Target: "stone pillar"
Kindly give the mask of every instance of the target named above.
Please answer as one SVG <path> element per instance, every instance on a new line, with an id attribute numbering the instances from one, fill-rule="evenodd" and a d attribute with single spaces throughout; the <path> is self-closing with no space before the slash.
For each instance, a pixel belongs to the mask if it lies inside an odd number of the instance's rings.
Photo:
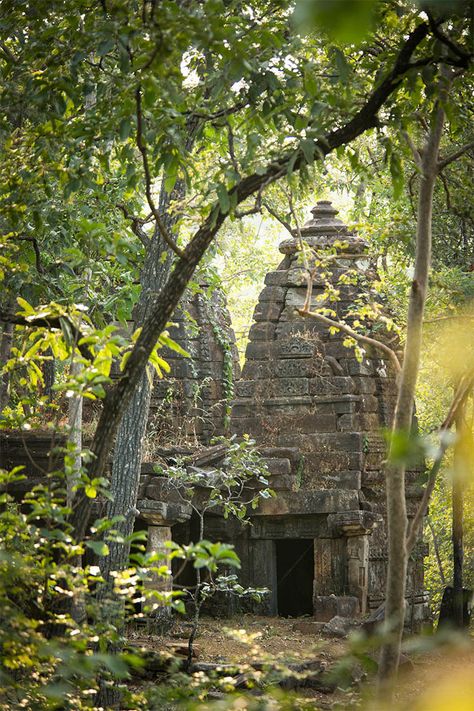
<path id="1" fill-rule="evenodd" d="M 359 612 L 364 615 L 367 610 L 368 585 L 369 541 L 369 536 L 379 515 L 363 510 L 355 510 L 333 514 L 328 517 L 328 525 L 334 534 L 344 537 L 346 544 L 345 558 L 346 562 L 346 582 L 348 594 L 359 601 Z"/>
<path id="2" fill-rule="evenodd" d="M 167 542 L 171 541 L 171 527 L 158 525 L 148 525 L 147 554 L 162 553 L 166 553 L 168 550 L 166 546 Z M 165 577 L 153 574 L 146 584 L 146 588 L 163 592 L 171 592 L 173 585 L 172 575 Z M 155 565 L 158 567 L 165 564 L 165 560 L 161 561 L 157 561 Z"/>
<path id="3" fill-rule="evenodd" d="M 178 522 L 189 520 L 191 513 L 191 506 L 159 499 L 166 499 L 167 493 L 164 484 L 160 477 L 154 477 L 154 482 L 149 484 L 145 480 L 143 487 L 146 498 L 140 498 L 137 503 L 140 518 L 148 524 L 147 553 L 165 553 L 167 549 L 166 543 L 172 540 L 171 531 L 171 526 Z M 162 632 L 168 630 L 171 620 L 171 607 L 161 604 L 158 595 L 155 601 L 156 606 L 148 620 Z M 145 583 L 144 590 L 166 593 L 171 592 L 173 588 L 173 580 L 171 574 L 165 577 L 154 575 Z M 156 567 L 164 566 L 166 560 L 156 560 Z M 155 498 L 147 498 L 151 495 Z"/>
<path id="4" fill-rule="evenodd" d="M 347 534 L 347 546 L 346 550 L 347 562 L 347 582 L 349 595 L 355 596 L 359 599 L 360 607 L 360 613 L 365 614 L 367 610 L 368 576 L 369 544 L 368 534 L 356 535 Z"/>

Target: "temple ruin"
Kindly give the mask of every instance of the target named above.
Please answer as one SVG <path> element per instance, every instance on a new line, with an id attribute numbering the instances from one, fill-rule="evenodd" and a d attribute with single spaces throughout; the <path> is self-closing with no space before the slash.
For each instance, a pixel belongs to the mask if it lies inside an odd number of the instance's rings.
<path id="1" fill-rule="evenodd" d="M 192 361 L 174 357 L 172 362 L 173 386 L 186 402 L 186 421 L 198 447 L 157 446 L 160 463 L 173 462 L 177 452 L 189 454 L 192 467 L 211 472 L 223 459 L 222 447 L 207 447 L 213 434 L 251 435 L 267 464 L 276 497 L 263 501 L 251 515 L 252 526 L 243 527 L 236 521 L 214 514 L 206 519 L 206 538 L 233 543 L 242 561 L 241 584 L 270 588 L 263 607 L 266 613 L 288 616 L 310 615 L 323 622 L 336 615 L 354 617 L 375 609 L 383 601 L 387 562 L 383 462 L 386 447 L 382 432 L 390 425 L 395 393 L 395 379 L 388 362 L 368 349 L 360 360 L 340 332 L 331 334 L 325 324 L 298 314 L 306 298 L 306 273 L 300 259 L 300 244 L 296 235 L 281 242 L 282 261 L 276 270 L 268 273 L 254 313 L 245 362 L 239 378 L 234 345 L 226 349 L 218 329 L 224 329 L 233 342 L 224 302 L 214 308 L 195 298 L 183 305 L 172 336 L 192 353 Z M 377 274 L 365 241 L 342 224 L 330 202 L 320 201 L 301 231 L 303 240 L 314 249 L 331 253 L 330 268 L 323 267 L 313 275 L 313 307 L 322 307 L 329 283 L 340 295 L 331 307 L 350 324 L 349 310 Z M 158 550 L 171 538 L 185 543 L 195 536 L 191 508 L 172 495 L 150 461 L 143 464 L 138 505 L 141 524 L 149 526 L 149 550 Z M 420 541 L 412 555 L 407 580 L 408 624 L 416 625 L 427 617 L 428 601 L 423 588 L 424 544 Z M 422 492 L 416 481 L 419 471 L 406 473 L 408 515 L 413 515 Z M 3 436 L 2 464 L 20 463 L 21 454 L 12 434 Z M 156 384 L 150 422 L 154 422 L 170 386 L 169 381 Z M 229 391 L 224 387 L 232 370 L 235 380 L 231 417 L 227 418 Z M 174 410 L 167 413 L 174 427 L 183 426 Z M 340 276 L 352 270 L 351 283 L 341 283 Z M 190 311 L 195 328 L 192 334 L 184 311 Z M 32 477 L 32 464 L 28 459 L 25 463 Z"/>

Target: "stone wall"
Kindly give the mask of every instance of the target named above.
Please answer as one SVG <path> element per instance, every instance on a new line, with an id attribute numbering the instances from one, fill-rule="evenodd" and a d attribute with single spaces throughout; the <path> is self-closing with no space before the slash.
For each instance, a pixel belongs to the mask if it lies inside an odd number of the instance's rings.
<path id="1" fill-rule="evenodd" d="M 173 324 L 169 329 L 170 336 L 187 351 L 190 357 L 186 358 L 171 350 L 163 349 L 163 356 L 170 364 L 172 377 L 161 380 L 156 378 L 152 397 L 148 430 L 150 440 L 161 447 L 171 443 L 175 445 L 203 444 L 207 446 L 212 438 L 229 433 L 229 423 L 230 405 L 233 395 L 234 382 L 239 374 L 238 355 L 224 296 L 220 290 L 214 289 L 209 295 L 205 284 L 195 295 L 187 293 L 179 308 L 173 317 Z"/>

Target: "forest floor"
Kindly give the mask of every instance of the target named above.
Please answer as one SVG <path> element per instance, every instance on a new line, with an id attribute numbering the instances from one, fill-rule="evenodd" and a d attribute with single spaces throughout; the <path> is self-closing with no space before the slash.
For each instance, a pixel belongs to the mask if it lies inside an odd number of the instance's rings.
<path id="1" fill-rule="evenodd" d="M 276 663 L 299 663 L 317 659 L 324 667 L 331 668 L 339 664 L 350 652 L 350 643 L 343 639 L 330 639 L 305 632 L 305 618 L 295 619 L 274 618 L 245 615 L 226 620 L 209 618 L 202 619 L 196 643 L 196 662 L 241 665 L 255 662 Z M 395 705 L 390 707 L 402 711 L 474 711 L 474 641 L 472 637 L 461 644 L 453 642 L 439 646 L 428 643 L 420 644 L 418 650 L 410 652 L 397 684 Z M 386 708 L 373 700 L 373 678 L 364 676 L 364 683 L 326 693 L 313 689 L 297 690 L 305 709 L 308 702 L 311 708 L 343 710 L 357 708 L 367 711 L 381 711 Z M 184 655 L 189 628 L 187 623 L 177 624 L 167 637 L 145 634 L 139 630 L 130 633 L 130 642 L 154 651 L 167 651 Z"/>

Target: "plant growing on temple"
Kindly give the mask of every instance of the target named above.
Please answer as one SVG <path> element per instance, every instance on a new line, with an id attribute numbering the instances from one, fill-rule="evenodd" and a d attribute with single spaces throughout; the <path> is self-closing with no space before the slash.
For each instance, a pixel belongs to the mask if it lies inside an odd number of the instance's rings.
<path id="1" fill-rule="evenodd" d="M 258 601 L 268 591 L 258 588 L 243 588 L 235 575 L 220 573 L 214 577 L 220 567 L 240 568 L 240 561 L 232 546 L 220 543 L 211 543 L 205 539 L 206 515 L 215 510 L 226 518 L 234 517 L 243 525 L 250 525 L 249 512 L 257 508 L 261 500 L 275 496 L 269 485 L 267 466 L 255 448 L 255 442 L 246 435 L 239 441 L 235 436 L 229 439 L 223 438 L 216 440 L 225 450 L 225 455 L 219 468 L 204 470 L 186 462 L 186 458 L 179 459 L 177 463 L 163 468 L 158 466 L 154 469 L 166 479 L 167 488 L 176 493 L 183 503 L 190 505 L 199 522 L 198 541 L 182 548 L 192 560 L 196 573 L 196 583 L 193 589 L 185 588 L 194 606 L 193 624 L 188 642 L 188 668 L 192 662 L 194 641 L 198 630 L 202 606 L 218 592 L 243 598 L 250 597 Z M 207 579 L 202 577 L 201 570 L 205 566 L 210 574 Z"/>

